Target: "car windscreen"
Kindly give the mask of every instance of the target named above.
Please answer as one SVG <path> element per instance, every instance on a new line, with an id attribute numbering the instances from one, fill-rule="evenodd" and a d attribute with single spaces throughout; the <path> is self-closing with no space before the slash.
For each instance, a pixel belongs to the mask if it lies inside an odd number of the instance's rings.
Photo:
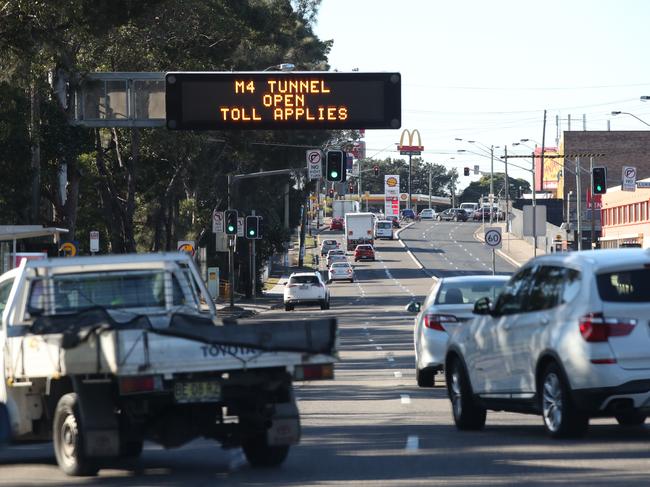
<path id="1" fill-rule="evenodd" d="M 28 303 L 28 311 L 32 314 L 48 314 L 71 313 L 98 306 L 106 309 L 164 307 L 167 299 L 173 305 L 186 305 L 186 296 L 193 296 L 193 292 L 186 283 L 184 292 L 176 276 L 162 271 L 138 271 L 96 272 L 61 274 L 33 280 Z M 166 278 L 170 278 L 169 287 L 165 285 Z M 171 296 L 165 296 L 169 291 Z"/>
<path id="2" fill-rule="evenodd" d="M 377 228 L 382 229 L 392 229 L 392 223 L 390 222 L 378 222 L 377 224 Z"/>
<path id="3" fill-rule="evenodd" d="M 602 273 L 596 275 L 596 279 L 599 295 L 602 300 L 608 302 L 628 302 L 633 303 L 650 302 L 650 268 L 641 269 L 618 271 Z"/>
<path id="4" fill-rule="evenodd" d="M 290 278 L 290 283 L 293 284 L 317 284 L 319 279 L 315 276 L 294 276 Z"/>
<path id="5" fill-rule="evenodd" d="M 493 303 L 505 285 L 507 281 L 466 281 L 464 282 L 443 282 L 443 283 L 436 299 L 435 304 L 472 304 L 482 297 L 489 297 Z"/>

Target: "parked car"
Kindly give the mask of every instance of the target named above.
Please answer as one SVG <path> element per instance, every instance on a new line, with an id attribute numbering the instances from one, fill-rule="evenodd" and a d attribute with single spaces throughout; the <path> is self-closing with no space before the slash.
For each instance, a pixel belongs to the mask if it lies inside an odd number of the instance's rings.
<path id="1" fill-rule="evenodd" d="M 463 276 L 441 278 L 432 288 L 415 319 L 414 334 L 414 341 L 416 365 L 416 376 L 418 387 L 433 387 L 435 375 L 443 369 L 446 347 L 449 336 L 456 328 L 474 317 L 473 312 L 474 304 L 479 298 L 489 297 L 493 302 L 508 280 L 510 276 L 467 275 Z"/>
<path id="2" fill-rule="evenodd" d="M 321 256 L 326 256 L 330 250 L 337 249 L 339 248 L 339 244 L 336 240 L 332 239 L 326 239 L 328 240 L 323 240 L 321 244 L 321 248 L 320 252 Z"/>
<path id="3" fill-rule="evenodd" d="M 344 226 L 343 219 L 341 218 L 332 218 L 329 229 L 332 230 L 343 230 Z"/>
<path id="4" fill-rule="evenodd" d="M 372 245 L 366 244 L 357 245 L 354 252 L 354 261 L 356 262 L 360 260 L 370 260 L 375 261 L 375 254 L 374 249 Z"/>
<path id="5" fill-rule="evenodd" d="M 326 259 L 326 265 L 328 269 L 334 261 L 342 261 L 347 262 L 346 253 L 343 249 L 333 249 L 328 252 Z"/>
<path id="6" fill-rule="evenodd" d="M 468 219 L 472 219 L 475 211 L 479 208 L 479 203 L 465 202 L 459 205 L 460 208 L 465 210 L 467 212 L 468 218 Z"/>
<path id="7" fill-rule="evenodd" d="M 419 215 L 420 219 L 434 219 L 436 216 L 436 211 L 431 208 L 422 209 Z"/>
<path id="8" fill-rule="evenodd" d="M 650 312 L 650 254 L 644 249 L 612 249 L 583 252 L 557 253 L 531 260 L 513 276 L 493 305 L 490 298 L 482 298 L 475 303 L 474 313 L 479 316 L 450 336 L 445 361 L 445 370 L 454 421 L 459 429 L 478 429 L 484 426 L 487 409 L 534 413 L 542 415 L 544 428 L 553 437 L 579 436 L 586 432 L 590 417 L 614 417 L 622 425 L 641 425 L 650 412 L 650 334 L 647 329 Z"/>
<path id="9" fill-rule="evenodd" d="M 481 207 L 474 211 L 472 215 L 473 220 L 478 221 L 488 220 L 489 222 L 490 216 L 490 208 L 488 207 Z"/>
<path id="10" fill-rule="evenodd" d="M 467 221 L 468 218 L 465 210 L 458 208 L 451 208 L 437 214 L 436 219 L 439 221 Z"/>
<path id="11" fill-rule="evenodd" d="M 354 271 L 350 263 L 346 261 L 347 262 L 334 262 L 330 267 L 328 271 L 328 283 L 336 280 L 349 280 L 350 282 L 354 282 Z"/>
<path id="12" fill-rule="evenodd" d="M 329 309 L 330 299 L 330 294 L 321 276 L 320 272 L 312 272 L 310 273 L 292 273 L 285 285 L 283 300 L 286 311 L 292 311 L 296 305 L 308 305 L 319 304 L 322 310 Z"/>
<path id="13" fill-rule="evenodd" d="M 402 219 L 415 219 L 416 216 L 414 210 L 410 208 L 406 208 L 401 210 L 401 215 Z"/>

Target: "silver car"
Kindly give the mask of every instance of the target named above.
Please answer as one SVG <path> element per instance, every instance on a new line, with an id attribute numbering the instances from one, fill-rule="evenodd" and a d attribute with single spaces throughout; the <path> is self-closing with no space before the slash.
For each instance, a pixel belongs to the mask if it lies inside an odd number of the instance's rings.
<path id="1" fill-rule="evenodd" d="M 434 387 L 434 375 L 442 370 L 448 338 L 452 331 L 462 323 L 473 317 L 472 310 L 476 301 L 481 298 L 488 297 L 493 301 L 503 288 L 510 276 L 467 275 L 467 276 L 441 278 L 433 287 L 415 320 L 414 333 L 414 345 L 415 351 L 417 384 L 421 387 Z"/>

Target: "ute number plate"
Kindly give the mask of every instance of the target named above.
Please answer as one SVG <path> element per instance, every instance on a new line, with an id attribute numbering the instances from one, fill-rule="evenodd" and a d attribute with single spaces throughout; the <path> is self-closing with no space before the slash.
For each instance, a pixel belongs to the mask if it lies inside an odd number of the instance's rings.
<path id="1" fill-rule="evenodd" d="M 220 400 L 221 396 L 221 387 L 219 383 L 214 381 L 194 381 L 192 382 L 177 382 L 174 386 L 174 395 L 176 402 L 182 403 L 205 402 L 214 402 Z"/>

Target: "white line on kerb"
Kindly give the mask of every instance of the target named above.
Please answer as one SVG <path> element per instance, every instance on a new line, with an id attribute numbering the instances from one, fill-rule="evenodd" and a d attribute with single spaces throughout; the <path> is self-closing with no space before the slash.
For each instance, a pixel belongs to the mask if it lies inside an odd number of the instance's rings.
<path id="1" fill-rule="evenodd" d="M 418 450 L 419 446 L 419 437 L 416 435 L 408 435 L 407 440 L 405 448 L 407 450 Z"/>
<path id="2" fill-rule="evenodd" d="M 410 404 L 411 400 L 410 401 L 410 396 L 406 394 L 401 394 L 400 397 L 401 403 L 404 404 Z"/>

